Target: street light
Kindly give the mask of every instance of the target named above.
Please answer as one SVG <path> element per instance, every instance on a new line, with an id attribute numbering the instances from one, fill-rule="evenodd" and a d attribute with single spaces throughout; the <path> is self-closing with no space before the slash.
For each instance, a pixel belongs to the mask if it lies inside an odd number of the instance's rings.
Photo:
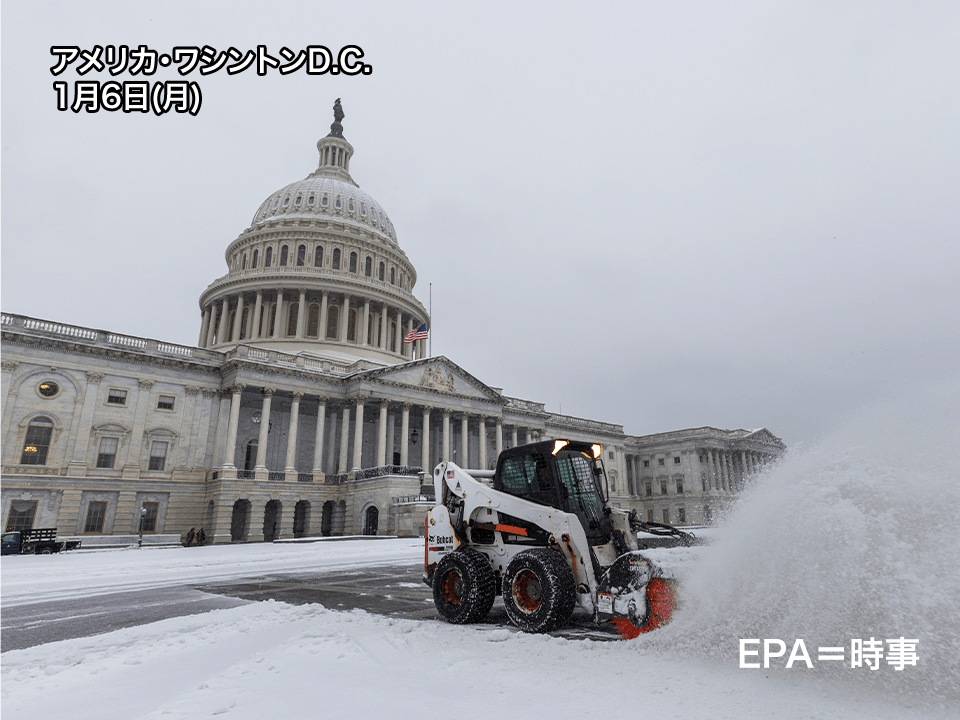
<path id="1" fill-rule="evenodd" d="M 138 549 L 142 548 L 143 528 L 145 516 L 147 512 L 146 508 L 142 505 L 141 509 L 139 530 Z"/>

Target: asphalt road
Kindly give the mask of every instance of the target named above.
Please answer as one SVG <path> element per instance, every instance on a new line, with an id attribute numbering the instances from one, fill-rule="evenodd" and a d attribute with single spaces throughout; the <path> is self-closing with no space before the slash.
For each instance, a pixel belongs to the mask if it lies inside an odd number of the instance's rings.
<path id="1" fill-rule="evenodd" d="M 270 575 L 220 583 L 196 584 L 141 591 L 121 592 L 67 601 L 61 600 L 3 608 L 0 638 L 0 651 L 4 652 L 72 638 L 92 636 L 123 628 L 270 599 L 295 605 L 318 603 L 330 609 L 347 610 L 358 608 L 371 613 L 412 619 L 440 621 L 434 608 L 431 589 L 422 583 L 422 564 L 368 567 L 355 570 Z M 617 638 L 616 632 L 594 627 L 589 617 L 577 611 L 571 625 L 552 634 L 572 639 L 608 640 Z M 499 597 L 484 625 L 510 627 Z"/>

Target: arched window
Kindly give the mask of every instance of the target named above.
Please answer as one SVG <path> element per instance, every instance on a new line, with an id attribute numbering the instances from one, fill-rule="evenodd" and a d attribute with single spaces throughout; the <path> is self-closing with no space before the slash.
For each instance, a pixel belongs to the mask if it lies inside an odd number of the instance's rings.
<path id="1" fill-rule="evenodd" d="M 372 259 L 368 256 L 365 261 L 365 265 L 364 270 L 366 277 L 372 277 Z"/>
<path id="2" fill-rule="evenodd" d="M 307 324 L 307 329 L 306 333 L 308 337 L 316 338 L 319 334 L 320 305 L 313 303 L 308 307 Z"/>
<path id="3" fill-rule="evenodd" d="M 306 254 L 306 245 L 301 245 L 298 247 L 296 265 L 298 266 L 302 266 L 305 264 Z"/>
<path id="4" fill-rule="evenodd" d="M 245 270 L 247 267 L 247 255 L 245 252 L 242 257 L 242 267 L 241 269 Z"/>
<path id="5" fill-rule="evenodd" d="M 328 308 L 326 339 L 337 339 L 339 334 L 339 307 L 332 305 Z"/>
<path id="6" fill-rule="evenodd" d="M 246 339 L 247 335 L 247 327 L 249 316 L 249 307 L 245 306 L 241 317 L 240 340 Z"/>
<path id="7" fill-rule="evenodd" d="M 349 268 L 349 272 L 353 273 L 357 273 L 357 253 L 352 251 L 350 255 Z"/>
<path id="8" fill-rule="evenodd" d="M 385 265 L 382 261 L 379 265 L 378 277 L 380 281 L 383 281 L 385 277 Z"/>
<path id="9" fill-rule="evenodd" d="M 258 267 L 259 255 L 259 250 L 255 249 L 253 254 L 252 267 L 254 269 Z"/>
<path id="10" fill-rule="evenodd" d="M 347 340 L 353 342 L 357 342 L 357 313 L 356 309 L 350 309 L 348 315 L 347 336 Z"/>
<path id="11" fill-rule="evenodd" d="M 264 335 L 263 331 L 264 329 L 264 320 L 267 315 L 268 310 L 268 306 L 265 302 L 261 307 L 260 316 L 258 320 L 257 331 L 257 336 L 262 338 Z"/>
<path id="12" fill-rule="evenodd" d="M 265 262 L 264 264 L 266 268 L 271 267 L 273 254 L 273 247 L 267 247 L 265 255 Z"/>
<path id="13" fill-rule="evenodd" d="M 286 333 L 288 337 L 292 337 L 296 335 L 296 331 L 299 311 L 299 302 L 294 302 L 289 305 L 287 328 L 287 332 Z"/>
<path id="14" fill-rule="evenodd" d="M 390 270 L 390 282 L 391 284 L 395 284 L 395 268 L 391 267 Z"/>
<path id="15" fill-rule="evenodd" d="M 323 245 L 317 245 L 315 249 L 314 266 L 317 267 L 321 267 L 323 264 Z"/>
<path id="16" fill-rule="evenodd" d="M 396 322 L 391 322 L 390 329 L 389 341 L 388 350 L 393 351 L 395 350 L 396 346 L 397 327 Z"/>
<path id="17" fill-rule="evenodd" d="M 341 252 L 339 248 L 335 248 L 333 252 L 332 263 L 332 269 L 339 270 L 340 266 Z"/>
<path id="18" fill-rule="evenodd" d="M 279 266 L 286 266 L 288 261 L 288 246 L 284 245 L 281 249 L 280 259 Z"/>
<path id="19" fill-rule="evenodd" d="M 37 417 L 30 422 L 27 428 L 20 464 L 27 465 L 45 465 L 51 441 L 52 433 L 54 426 L 53 422 L 47 417 Z"/>

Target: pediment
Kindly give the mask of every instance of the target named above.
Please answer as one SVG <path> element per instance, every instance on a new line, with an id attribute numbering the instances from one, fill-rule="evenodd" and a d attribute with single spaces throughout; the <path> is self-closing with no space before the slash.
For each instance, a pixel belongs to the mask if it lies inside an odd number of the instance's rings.
<path id="1" fill-rule="evenodd" d="M 504 402 L 502 395 L 444 356 L 440 356 L 409 362 L 385 368 L 362 371 L 353 375 L 351 379 L 367 379 L 382 383 L 435 391 L 501 403 Z"/>
<path id="2" fill-rule="evenodd" d="M 742 439 L 745 440 L 767 445 L 773 445 L 781 448 L 785 448 L 785 445 L 780 438 L 777 437 L 764 427 L 751 432 Z"/>

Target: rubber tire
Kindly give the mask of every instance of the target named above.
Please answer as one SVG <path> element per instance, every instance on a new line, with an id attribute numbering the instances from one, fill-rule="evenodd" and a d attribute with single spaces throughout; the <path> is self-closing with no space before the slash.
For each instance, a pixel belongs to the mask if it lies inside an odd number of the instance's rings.
<path id="1" fill-rule="evenodd" d="M 44 548 L 40 550 L 38 550 L 36 554 L 43 555 L 48 555 L 53 554 L 53 551 L 49 548 Z"/>
<path id="2" fill-rule="evenodd" d="M 435 572 L 433 583 L 433 593 L 435 606 L 442 619 L 452 624 L 466 624 L 480 622 L 487 616 L 493 604 L 496 593 L 496 579 L 489 560 L 480 552 L 468 548 L 450 553 L 441 559 Z"/>
<path id="3" fill-rule="evenodd" d="M 557 551 L 541 548 L 519 553 L 509 564 L 502 580 L 502 596 L 509 621 L 523 631 L 533 633 L 548 633 L 568 623 L 576 603 L 576 584 L 573 572 L 564 557 Z M 538 584 L 539 592 L 532 598 L 529 591 L 532 580 Z"/>

